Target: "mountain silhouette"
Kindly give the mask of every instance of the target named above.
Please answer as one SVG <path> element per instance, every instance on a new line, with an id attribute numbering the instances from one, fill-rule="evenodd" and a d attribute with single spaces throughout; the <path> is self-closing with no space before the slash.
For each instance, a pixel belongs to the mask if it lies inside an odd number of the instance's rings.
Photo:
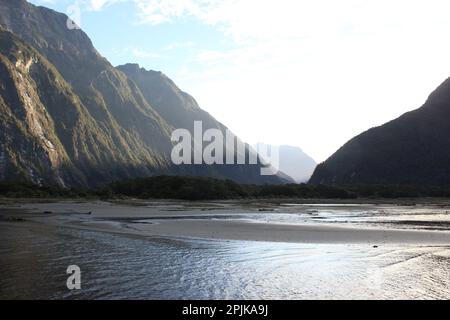
<path id="1" fill-rule="evenodd" d="M 436 186 L 448 186 L 450 182 L 450 79 L 448 79 L 431 94 L 426 102 L 421 108 L 407 113 L 398 118 L 379 127 L 373 128 L 359 135 L 348 142 L 327 160 L 316 168 L 310 182 L 316 184 L 386 184 Z"/>

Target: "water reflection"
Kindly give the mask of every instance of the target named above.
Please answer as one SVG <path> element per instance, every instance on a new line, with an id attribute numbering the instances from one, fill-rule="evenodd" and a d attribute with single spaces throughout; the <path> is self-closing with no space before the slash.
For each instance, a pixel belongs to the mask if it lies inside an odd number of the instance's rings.
<path id="1" fill-rule="evenodd" d="M 391 246 L 375 248 L 363 245 L 316 245 L 229 241 L 198 241 L 149 239 L 53 227 L 25 228 L 19 225 L 15 227 L 0 227 L 0 298 L 39 299 L 281 299 L 319 299 L 360 298 L 365 299 L 386 298 L 390 299 L 411 298 L 450 298 L 450 248 L 434 247 L 407 247 Z M 80 265 L 82 272 L 82 290 L 69 292 L 66 287 L 66 267 L 72 264 Z"/>

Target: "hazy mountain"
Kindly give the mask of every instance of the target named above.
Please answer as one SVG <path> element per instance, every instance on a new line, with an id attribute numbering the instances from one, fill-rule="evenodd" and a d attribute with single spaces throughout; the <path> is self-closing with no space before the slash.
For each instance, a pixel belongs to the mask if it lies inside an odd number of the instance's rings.
<path id="1" fill-rule="evenodd" d="M 273 148 L 279 152 L 279 170 L 293 179 L 297 183 L 304 183 L 308 181 L 313 173 L 316 166 L 316 162 L 299 147 L 283 145 L 284 146 L 273 146 L 261 143 L 258 143 L 255 147 L 256 150 L 270 150 Z"/>
<path id="2" fill-rule="evenodd" d="M 0 0 L 0 109 L 1 132 L 0 143 L 0 180 L 16 179 L 49 184 L 91 186 L 114 180 L 160 174 L 181 174 L 204 175 L 250 183 L 278 183 L 284 181 L 278 177 L 260 177 L 259 172 L 260 165 L 248 166 L 196 166 L 174 167 L 170 160 L 170 153 L 173 145 L 170 139 L 171 132 L 181 124 L 200 117 L 219 127 L 225 128 L 196 105 L 194 99 L 183 93 L 169 79 L 158 73 L 158 77 L 151 78 L 142 89 L 123 72 L 115 68 L 96 51 L 87 35 L 82 30 L 71 30 L 67 28 L 67 16 L 49 9 L 32 5 L 22 0 Z"/>
<path id="3" fill-rule="evenodd" d="M 450 79 L 448 79 L 432 93 L 424 105 L 415 111 L 409 112 L 394 120 L 379 127 L 371 129 L 354 138 L 347 143 L 326 161 L 318 166 L 309 182 L 327 184 L 405 184 L 446 186 L 450 185 Z"/>

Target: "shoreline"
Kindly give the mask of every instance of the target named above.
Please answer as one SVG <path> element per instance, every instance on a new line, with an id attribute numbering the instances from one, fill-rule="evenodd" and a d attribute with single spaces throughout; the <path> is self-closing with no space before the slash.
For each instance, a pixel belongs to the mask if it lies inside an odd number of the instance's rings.
<path id="1" fill-rule="evenodd" d="M 218 202 L 196 203 L 155 202 L 147 206 L 137 206 L 100 202 L 64 202 L 16 204 L 18 205 L 0 205 L 1 224 L 21 224 L 31 226 L 44 225 L 143 237 L 179 239 L 186 238 L 208 240 L 229 240 L 298 243 L 337 244 L 363 244 L 375 246 L 390 244 L 437 245 L 450 246 L 450 231 L 380 228 L 348 224 L 323 222 L 297 223 L 287 223 L 256 221 L 241 218 L 243 214 L 269 214 L 276 216 L 279 212 L 261 212 L 256 208 L 249 208 L 242 204 Z M 283 215 L 294 213 L 299 208 L 283 207 Z M 344 210 L 351 210 L 362 206 L 344 206 Z"/>
<path id="2" fill-rule="evenodd" d="M 327 205 L 336 204 L 349 205 L 353 204 L 358 205 L 403 205 L 407 206 L 420 205 L 450 206 L 450 198 L 436 197 L 416 197 L 394 198 L 376 198 L 364 197 L 348 199 L 336 198 L 290 198 L 286 197 L 274 198 L 267 197 L 263 198 L 225 199 L 219 200 L 191 200 L 150 198 L 146 199 L 127 197 L 121 198 L 109 198 L 83 197 L 77 198 L 67 197 L 44 197 L 40 198 L 26 197 L 8 197 L 0 196 L 0 206 L 16 205 L 38 203 L 44 204 L 47 203 L 98 203 L 123 204 L 133 206 L 137 206 L 157 203 L 174 204 L 188 204 L 192 205 L 208 203 L 209 204 L 223 203 L 228 204 L 238 204 L 242 206 L 248 205 L 267 204 L 320 204 Z"/>

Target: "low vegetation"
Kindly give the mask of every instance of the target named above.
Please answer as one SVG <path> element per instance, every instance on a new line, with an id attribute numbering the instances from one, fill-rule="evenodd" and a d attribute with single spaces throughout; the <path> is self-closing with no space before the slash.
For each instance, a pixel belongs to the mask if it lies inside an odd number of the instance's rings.
<path id="1" fill-rule="evenodd" d="M 204 177 L 157 176 L 152 177 L 115 182 L 93 190 L 66 189 L 53 186 L 38 186 L 28 183 L 9 182 L 0 183 L 0 196 L 14 198 L 101 198 L 105 199 L 120 198 L 161 199 L 204 200 L 270 198 L 325 199 L 384 198 L 390 199 L 401 198 L 436 197 L 441 198 L 450 198 L 450 188 L 409 186 L 375 185 L 362 185 L 332 186 L 305 184 L 266 185 L 242 185 L 229 180 L 222 180 Z"/>
<path id="2" fill-rule="evenodd" d="M 98 191 L 98 194 L 109 197 L 120 196 L 126 196 L 140 198 L 176 199 L 193 200 L 232 199 L 249 198 L 349 198 L 354 196 L 345 190 L 339 188 L 323 186 L 317 186 L 302 184 L 270 185 L 241 185 L 229 180 L 221 180 L 210 178 L 196 177 L 162 176 L 142 179 L 137 179 L 121 182 L 113 183 Z"/>
<path id="3" fill-rule="evenodd" d="M 4 197 L 13 198 L 81 198 L 85 198 L 93 196 L 92 192 L 83 190 L 69 189 L 59 187 L 55 186 L 38 186 L 34 184 L 30 183 L 16 182 L 0 182 L 0 196 Z"/>

